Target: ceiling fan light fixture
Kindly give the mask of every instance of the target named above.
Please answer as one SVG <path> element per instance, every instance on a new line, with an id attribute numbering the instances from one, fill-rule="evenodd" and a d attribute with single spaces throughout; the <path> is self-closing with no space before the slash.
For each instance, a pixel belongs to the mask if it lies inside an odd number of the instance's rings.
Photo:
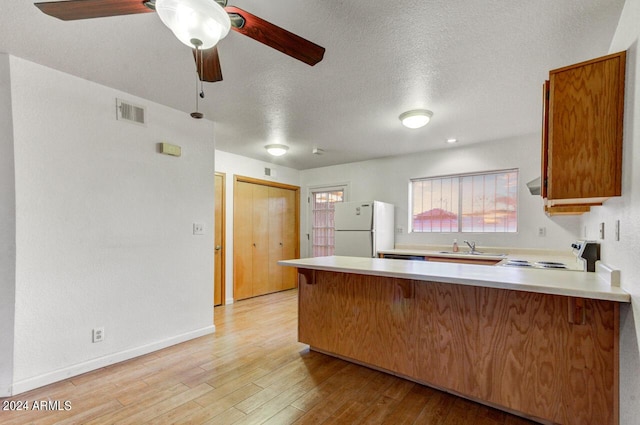
<path id="1" fill-rule="evenodd" d="M 278 157 L 283 155 L 286 154 L 289 148 L 287 145 L 281 144 L 269 144 L 271 145 L 266 145 L 265 148 L 270 155 Z"/>
<path id="2" fill-rule="evenodd" d="M 432 111 L 421 109 L 417 109 L 402 113 L 399 118 L 403 125 L 408 128 L 415 129 L 420 128 L 426 125 L 430 120 L 433 115 Z"/>
<path id="3" fill-rule="evenodd" d="M 156 0 L 155 5 L 156 10 L 161 20 L 174 34 L 181 42 L 190 47 L 198 47 L 202 49 L 208 49 L 213 47 L 228 34 L 230 27 L 230 18 L 226 11 L 216 2 L 212 0 Z"/>

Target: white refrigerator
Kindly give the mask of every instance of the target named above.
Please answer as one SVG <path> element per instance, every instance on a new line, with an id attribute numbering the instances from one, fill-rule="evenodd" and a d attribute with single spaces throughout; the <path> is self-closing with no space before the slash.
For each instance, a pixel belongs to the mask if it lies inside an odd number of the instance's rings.
<path id="1" fill-rule="evenodd" d="M 347 202 L 335 203 L 335 256 L 376 257 L 378 250 L 394 249 L 394 205 L 377 201 L 367 202 Z"/>

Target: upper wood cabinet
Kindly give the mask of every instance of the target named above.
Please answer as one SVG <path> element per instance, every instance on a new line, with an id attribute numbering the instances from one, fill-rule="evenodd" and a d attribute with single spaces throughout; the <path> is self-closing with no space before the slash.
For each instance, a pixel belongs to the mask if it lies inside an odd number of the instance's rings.
<path id="1" fill-rule="evenodd" d="M 542 172 L 542 183 L 541 194 L 545 201 L 545 208 L 548 213 L 581 213 L 587 211 L 589 205 L 599 205 L 611 196 L 621 196 L 622 148 L 623 114 L 624 110 L 625 51 L 550 71 L 549 79 L 543 87 Z"/>

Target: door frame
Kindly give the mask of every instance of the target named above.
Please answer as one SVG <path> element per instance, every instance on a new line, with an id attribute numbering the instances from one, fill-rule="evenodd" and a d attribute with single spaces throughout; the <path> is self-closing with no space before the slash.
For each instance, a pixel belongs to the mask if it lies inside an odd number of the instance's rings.
<path id="1" fill-rule="evenodd" d="M 321 192 L 326 192 L 338 190 L 343 190 L 343 202 L 347 202 L 350 201 L 351 181 L 347 181 L 345 182 L 341 182 L 328 184 L 312 185 L 306 187 L 307 196 L 306 211 L 306 238 L 307 242 L 306 247 L 306 257 L 313 257 L 312 239 L 313 234 L 313 213 L 311 203 L 311 199 L 314 193 Z"/>
<path id="2" fill-rule="evenodd" d="M 298 186 L 277 182 L 239 175 L 234 174 L 233 205 L 234 228 L 236 224 L 235 219 L 236 200 L 235 198 L 237 190 L 236 189 L 238 183 L 248 183 L 291 190 L 295 192 L 295 238 L 296 242 L 295 251 L 295 257 L 300 259 L 300 192 L 301 188 Z M 234 272 L 233 281 L 233 297 L 235 303 L 236 297 L 235 291 L 236 285 L 236 277 Z M 235 264 L 236 260 L 234 254 L 233 259 L 233 268 L 235 271 Z M 235 231 L 233 237 L 235 248 Z"/>
<path id="3" fill-rule="evenodd" d="M 214 181 L 216 176 L 221 177 L 222 181 L 220 214 L 221 224 L 221 233 L 220 237 L 222 242 L 221 245 L 221 289 L 221 305 L 226 305 L 226 173 L 220 172 L 214 172 Z M 214 210 L 214 230 L 215 228 L 215 208 Z M 215 270 L 214 272 L 214 292 L 215 290 Z M 215 234 L 214 236 L 214 251 L 215 249 Z M 215 188 L 215 180 L 214 182 L 214 190 Z M 214 197 L 215 199 L 215 192 Z M 215 266 L 215 259 L 214 264 Z"/>

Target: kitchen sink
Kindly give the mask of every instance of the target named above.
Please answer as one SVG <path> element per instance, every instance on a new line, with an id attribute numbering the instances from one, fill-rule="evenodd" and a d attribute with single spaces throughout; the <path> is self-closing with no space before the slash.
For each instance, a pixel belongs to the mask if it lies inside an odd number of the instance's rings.
<path id="1" fill-rule="evenodd" d="M 478 255 L 494 257 L 506 257 L 507 255 L 508 254 L 500 253 L 486 253 L 479 251 L 469 252 L 471 251 L 461 251 L 457 252 L 451 251 L 440 251 L 437 253 L 443 254 L 461 256 L 469 256 Z"/>

